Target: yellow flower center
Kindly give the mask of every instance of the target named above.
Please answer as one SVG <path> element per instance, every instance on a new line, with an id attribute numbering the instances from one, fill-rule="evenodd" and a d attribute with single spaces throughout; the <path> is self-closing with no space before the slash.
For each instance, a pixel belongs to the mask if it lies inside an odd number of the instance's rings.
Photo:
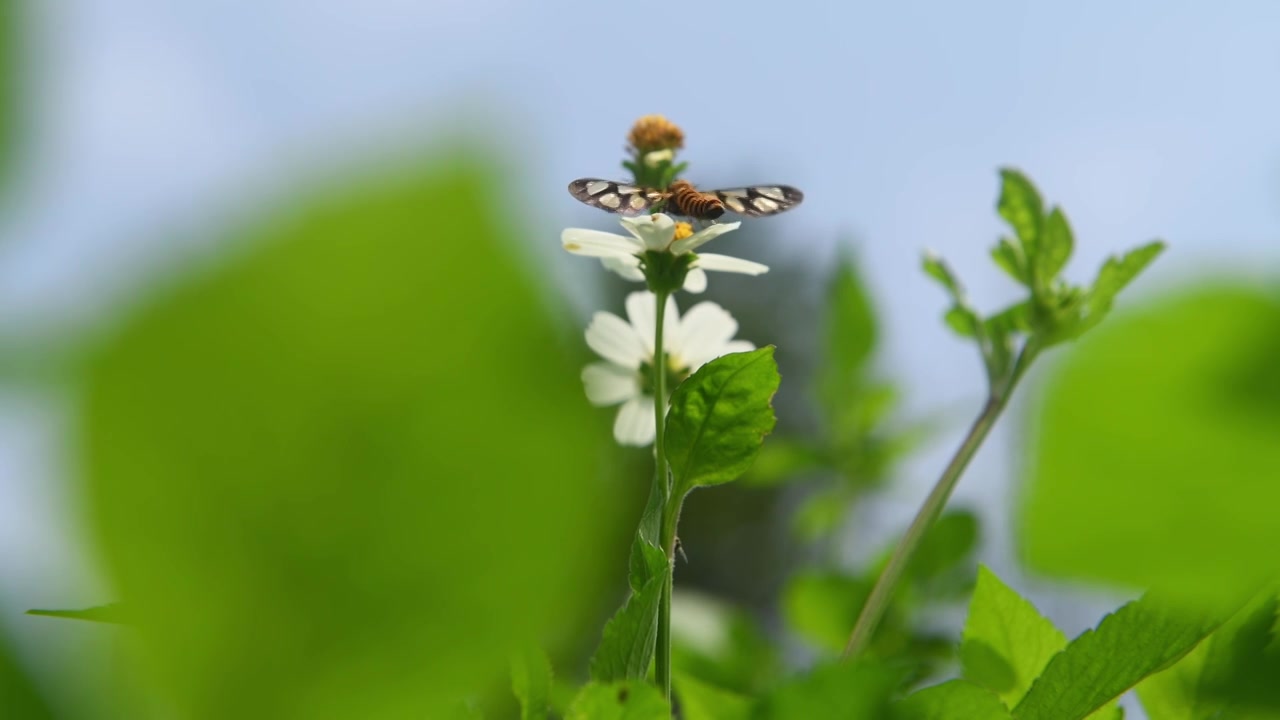
<path id="1" fill-rule="evenodd" d="M 675 225 L 675 229 L 674 240 L 682 240 L 692 236 L 694 234 L 693 229 L 691 224 L 686 222 L 677 222 Z"/>
<path id="2" fill-rule="evenodd" d="M 646 115 L 637 120 L 633 126 L 628 136 L 628 140 L 631 146 L 642 153 L 646 153 L 660 150 L 679 149 L 683 147 L 683 133 L 681 129 L 661 115 Z"/>

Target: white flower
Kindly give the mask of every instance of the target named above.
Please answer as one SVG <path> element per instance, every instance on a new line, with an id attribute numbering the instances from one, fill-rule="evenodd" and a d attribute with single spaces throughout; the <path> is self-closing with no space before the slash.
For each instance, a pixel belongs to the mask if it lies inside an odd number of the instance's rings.
<path id="1" fill-rule="evenodd" d="M 644 275 L 640 267 L 642 254 L 650 250 L 665 251 L 677 255 L 691 252 L 712 239 L 738 228 L 740 223 L 713 224 L 683 239 L 676 240 L 676 224 L 667 214 L 657 214 L 621 218 L 621 224 L 630 232 L 628 236 L 581 228 L 569 228 L 562 232 L 562 247 L 571 253 L 600 258 L 604 267 L 631 281 L 644 281 Z M 769 268 L 762 264 L 719 254 L 697 253 L 685 280 L 683 289 L 697 294 L 705 290 L 707 282 L 705 271 L 721 271 L 757 275 L 767 272 Z"/>
<path id="2" fill-rule="evenodd" d="M 672 162 L 674 159 L 674 150 L 667 148 L 646 153 L 643 157 L 643 161 L 646 166 L 650 168 L 657 168 L 663 162 Z"/>
<path id="3" fill-rule="evenodd" d="M 614 437 L 622 445 L 644 446 L 653 442 L 655 434 L 654 400 L 651 373 L 653 359 L 656 310 L 654 293 L 643 291 L 629 294 L 625 303 L 629 322 L 608 312 L 596 312 L 585 332 L 587 344 L 605 360 L 584 367 L 582 378 L 588 400 L 596 406 L 622 405 L 615 420 Z M 754 350 L 752 342 L 732 339 L 739 326 L 733 317 L 717 304 L 710 302 L 697 303 L 681 318 L 674 300 L 668 297 L 664 321 L 664 342 L 667 370 L 667 393 L 671 392 L 679 382 L 706 363 L 725 354 Z"/>

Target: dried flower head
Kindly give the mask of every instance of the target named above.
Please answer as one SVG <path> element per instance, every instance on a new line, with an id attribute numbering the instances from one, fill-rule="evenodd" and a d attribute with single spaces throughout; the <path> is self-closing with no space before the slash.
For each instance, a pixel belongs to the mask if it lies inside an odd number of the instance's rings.
<path id="1" fill-rule="evenodd" d="M 628 136 L 629 143 L 637 152 L 646 153 L 663 150 L 675 150 L 683 147 L 683 133 L 680 128 L 668 120 L 662 115 L 646 115 L 637 120 L 633 126 Z"/>

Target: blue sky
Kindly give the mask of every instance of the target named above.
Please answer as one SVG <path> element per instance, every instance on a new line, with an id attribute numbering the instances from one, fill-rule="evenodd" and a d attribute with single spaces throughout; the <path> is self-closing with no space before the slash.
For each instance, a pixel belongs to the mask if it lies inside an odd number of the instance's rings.
<path id="1" fill-rule="evenodd" d="M 981 307 L 994 307 L 1013 292 L 985 256 L 1001 227 L 993 211 L 998 165 L 1020 166 L 1069 214 L 1079 247 L 1068 274 L 1085 280 L 1108 253 L 1163 236 L 1173 247 L 1136 294 L 1213 272 L 1261 283 L 1280 264 L 1280 42 L 1280 5 L 1272 2 L 880 3 L 692 3 L 673 11 L 670 4 L 494 0 L 329 0 L 262 0 L 252 3 L 81 0 L 29 4 L 30 132 L 0 234 L 0 332 L 81 328 L 131 298 L 143 277 L 206 250 L 223 223 L 292 192 L 318 170 L 352 165 L 369 155 L 467 133 L 499 137 L 527 194 L 515 200 L 546 235 L 545 257 L 558 277 L 581 286 L 595 270 L 556 248 L 559 227 L 603 222 L 564 193 L 568 179 L 614 173 L 626 128 L 638 114 L 662 112 L 685 127 L 693 180 L 712 185 L 786 181 L 807 191 L 803 210 L 769 221 L 795 252 L 829 259 L 839 237 L 853 237 L 887 319 L 885 365 L 910 388 L 908 409 L 919 414 L 978 402 L 981 374 L 974 352 L 945 334 L 937 321 L 944 301 L 917 270 L 920 249 L 931 246 L 953 262 Z M 0 606 L 18 608 L 35 599 L 61 605 L 76 586 L 59 569 L 79 565 L 64 499 L 65 466 L 57 451 L 69 410 L 62 398 L 0 395 L 0 529 Z M 907 518 L 953 440 L 910 464 L 906 481 L 868 515 L 884 531 Z M 1008 494 L 1008 435 L 982 454 L 957 499 L 974 502 Z M 997 542 L 987 557 L 999 569 L 1012 561 Z M 585 314 L 593 299 L 579 291 L 575 306 Z"/>

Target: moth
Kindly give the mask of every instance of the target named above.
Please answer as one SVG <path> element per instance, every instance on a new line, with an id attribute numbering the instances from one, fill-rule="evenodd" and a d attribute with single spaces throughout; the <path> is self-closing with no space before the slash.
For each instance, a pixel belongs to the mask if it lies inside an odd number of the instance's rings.
<path id="1" fill-rule="evenodd" d="M 573 197 L 586 204 L 613 213 L 630 216 L 638 215 L 654 209 L 662 209 L 674 214 L 701 220 L 714 220 L 728 211 L 751 217 L 760 217 L 774 215 L 793 208 L 803 200 L 803 193 L 796 188 L 784 185 L 761 185 L 730 189 L 700 191 L 687 181 L 677 180 L 665 191 L 595 178 L 582 178 L 569 183 L 568 190 Z"/>

